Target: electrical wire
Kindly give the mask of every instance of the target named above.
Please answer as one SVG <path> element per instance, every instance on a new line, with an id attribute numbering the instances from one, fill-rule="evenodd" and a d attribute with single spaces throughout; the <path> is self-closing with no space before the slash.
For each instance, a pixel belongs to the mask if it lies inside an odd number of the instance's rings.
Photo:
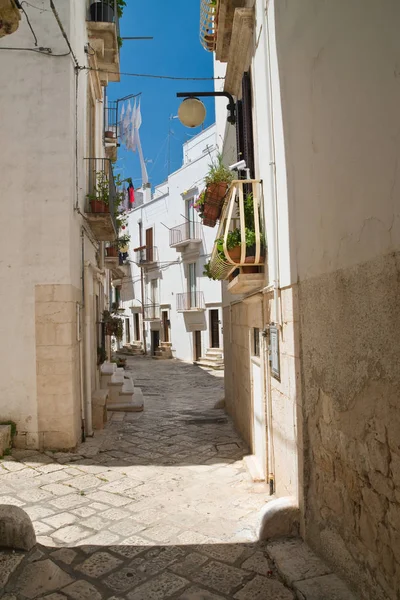
<path id="1" fill-rule="evenodd" d="M 33 8 L 42 12 L 52 12 L 51 10 L 41 7 L 36 6 L 32 4 L 26 0 L 24 0 L 19 4 L 25 4 Z"/>
<path id="2" fill-rule="evenodd" d="M 20 51 L 28 51 L 52 57 L 62 57 L 69 56 L 70 52 L 65 53 L 61 54 L 53 54 L 50 48 L 39 47 L 36 49 L 29 48 L 11 47 L 5 47 L 1 46 L 0 50 L 4 50 L 13 51 L 13 50 Z"/>
<path id="3" fill-rule="evenodd" d="M 226 78 L 224 77 L 180 77 L 163 75 L 147 74 L 130 73 L 124 72 L 119 72 L 119 75 L 137 77 L 142 77 L 149 78 L 170 80 L 189 81 L 210 81 L 223 80 Z M 105 69 L 84 66 L 79 68 L 83 70 L 95 71 L 99 72 L 112 74 L 115 75 L 115 72 L 109 71 Z"/>
<path id="4" fill-rule="evenodd" d="M 38 46 L 38 42 L 37 37 L 30 22 L 28 15 L 21 3 L 21 9 L 23 12 L 25 16 L 29 27 L 34 38 L 35 44 L 35 46 Z"/>
<path id="5" fill-rule="evenodd" d="M 71 44 L 63 26 L 57 11 L 54 4 L 53 0 L 50 0 L 50 6 L 62 34 L 68 46 L 71 56 L 72 56 L 76 66 L 76 68 L 80 69 L 84 68 L 79 66 L 79 64 L 77 59 L 73 51 Z"/>

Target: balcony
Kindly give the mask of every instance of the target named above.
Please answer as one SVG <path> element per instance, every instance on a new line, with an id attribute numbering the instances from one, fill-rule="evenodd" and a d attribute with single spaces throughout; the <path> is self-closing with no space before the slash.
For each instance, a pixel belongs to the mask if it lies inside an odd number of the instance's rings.
<path id="1" fill-rule="evenodd" d="M 266 252 L 264 234 L 261 223 L 262 191 L 261 180 L 238 180 L 232 182 L 231 188 L 220 219 L 220 223 L 210 261 L 205 267 L 207 274 L 213 279 L 229 281 L 228 290 L 233 294 L 249 293 L 261 288 L 264 281 L 264 256 Z"/>
<path id="2" fill-rule="evenodd" d="M 118 129 L 117 106 L 117 102 L 108 102 L 107 106 L 104 107 L 104 143 L 106 156 L 113 161 L 117 160 L 118 137 Z"/>
<path id="3" fill-rule="evenodd" d="M 196 312 L 205 311 L 205 303 L 204 296 L 203 292 L 195 291 L 185 293 L 179 293 L 176 295 L 177 303 L 177 312 Z"/>
<path id="4" fill-rule="evenodd" d="M 201 0 L 200 7 L 200 41 L 204 49 L 211 52 L 214 52 L 216 48 L 217 32 L 218 4 L 218 0 Z"/>
<path id="5" fill-rule="evenodd" d="M 146 321 L 158 321 L 162 318 L 161 317 L 160 305 L 152 303 L 150 304 L 145 304 L 143 307 L 143 320 Z"/>
<path id="6" fill-rule="evenodd" d="M 192 221 L 188 221 L 169 230 L 170 232 L 169 244 L 171 248 L 175 248 L 177 251 L 181 251 L 190 245 L 200 245 L 202 241 L 202 233 L 201 224 Z"/>
<path id="7" fill-rule="evenodd" d="M 142 246 L 134 250 L 135 254 L 135 261 L 138 266 L 144 268 L 149 267 L 155 265 L 158 261 L 158 251 L 156 247 Z"/>
<path id="8" fill-rule="evenodd" d="M 118 4 L 117 0 L 103 0 L 91 2 L 87 17 L 87 25 L 89 41 L 93 52 L 88 55 L 91 68 L 99 69 L 98 74 L 100 85 L 105 86 L 110 82 L 120 82 L 119 45 L 119 33 Z"/>
<path id="9" fill-rule="evenodd" d="M 86 218 L 90 225 L 94 235 L 98 241 L 114 242 L 117 237 L 117 233 L 118 229 L 115 215 L 116 211 L 116 204 L 117 192 L 110 159 L 87 158 L 85 161 L 86 172 L 88 185 L 88 193 L 86 199 L 85 213 Z"/>

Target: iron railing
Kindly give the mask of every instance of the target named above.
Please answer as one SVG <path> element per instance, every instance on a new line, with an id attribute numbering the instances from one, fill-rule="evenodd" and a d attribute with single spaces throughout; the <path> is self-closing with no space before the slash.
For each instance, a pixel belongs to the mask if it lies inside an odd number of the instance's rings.
<path id="1" fill-rule="evenodd" d="M 145 246 L 135 249 L 135 261 L 139 266 L 143 266 L 155 263 L 158 261 L 158 251 L 156 247 L 148 246 Z"/>
<path id="2" fill-rule="evenodd" d="M 202 240 L 202 233 L 201 224 L 196 222 L 188 221 L 169 230 L 170 231 L 169 243 L 171 247 L 193 240 Z"/>
<path id="3" fill-rule="evenodd" d="M 117 0 L 98 0 L 100 1 L 91 2 L 89 8 L 88 20 L 96 22 L 107 22 L 114 23 L 116 27 L 117 36 L 121 35 L 120 34 L 119 25 L 119 19 L 118 4 Z"/>
<path id="4" fill-rule="evenodd" d="M 200 5 L 200 41 L 203 47 L 210 52 L 214 52 L 216 48 L 217 29 L 218 5 L 220 0 L 201 0 Z"/>
<path id="5" fill-rule="evenodd" d="M 104 109 L 104 141 L 110 141 L 117 142 L 118 138 L 118 113 L 117 115 L 118 107 L 117 102 L 107 100 L 107 105 L 105 102 Z"/>
<path id="6" fill-rule="evenodd" d="M 152 303 L 153 304 L 145 304 L 143 307 L 143 319 L 146 321 L 151 321 L 160 320 L 161 316 L 160 307 L 160 305 Z"/>
<path id="7" fill-rule="evenodd" d="M 176 295 L 177 303 L 177 312 L 181 312 L 193 310 L 205 310 L 205 303 L 204 296 L 203 292 L 197 291 L 193 291 L 185 293 L 179 293 Z"/>
<path id="8" fill-rule="evenodd" d="M 86 158 L 85 161 L 87 180 L 87 198 L 86 213 L 97 212 L 109 213 L 116 232 L 118 231 L 116 219 L 116 207 L 117 190 L 113 173 L 112 164 L 111 159 L 101 158 Z"/>

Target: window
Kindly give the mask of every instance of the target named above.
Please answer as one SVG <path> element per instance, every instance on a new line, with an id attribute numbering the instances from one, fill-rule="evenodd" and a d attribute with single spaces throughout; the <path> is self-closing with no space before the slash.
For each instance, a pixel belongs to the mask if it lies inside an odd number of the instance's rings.
<path id="1" fill-rule="evenodd" d="M 253 356 L 259 357 L 260 355 L 260 332 L 259 328 L 253 328 L 253 335 L 252 352 Z"/>
<path id="2" fill-rule="evenodd" d="M 130 339 L 130 322 L 129 318 L 126 318 L 125 321 L 125 327 L 126 343 L 128 343 L 129 344 L 131 340 Z"/>
<path id="3" fill-rule="evenodd" d="M 188 266 L 188 286 L 190 305 L 188 306 L 192 308 L 196 307 L 196 263 L 190 263 Z"/>

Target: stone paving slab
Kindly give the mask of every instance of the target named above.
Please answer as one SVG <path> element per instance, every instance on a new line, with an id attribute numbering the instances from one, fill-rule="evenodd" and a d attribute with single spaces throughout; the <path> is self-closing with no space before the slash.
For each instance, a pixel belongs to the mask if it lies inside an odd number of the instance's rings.
<path id="1" fill-rule="evenodd" d="M 0 599 L 5 600 L 160 600 L 167 599 L 198 600 L 294 600 L 294 593 L 282 582 L 265 542 L 257 542 L 257 514 L 270 498 L 267 487 L 250 481 L 243 459 L 248 451 L 223 411 L 213 409 L 215 402 L 223 396 L 223 379 L 194 366 L 176 361 L 153 361 L 145 357 L 128 358 L 128 367 L 142 387 L 145 398 L 144 413 L 112 414 L 108 425 L 79 447 L 75 453 L 22 451 L 17 450 L 0 462 L 0 505 L 10 499 L 29 514 L 36 530 L 38 546 L 25 556 L 0 552 Z M 315 575 L 323 574 L 303 552 L 303 566 L 297 565 L 297 574 L 305 575 L 306 563 L 313 565 Z M 310 585 L 310 600 L 316 598 L 315 585 L 329 581 L 316 577 Z"/>

